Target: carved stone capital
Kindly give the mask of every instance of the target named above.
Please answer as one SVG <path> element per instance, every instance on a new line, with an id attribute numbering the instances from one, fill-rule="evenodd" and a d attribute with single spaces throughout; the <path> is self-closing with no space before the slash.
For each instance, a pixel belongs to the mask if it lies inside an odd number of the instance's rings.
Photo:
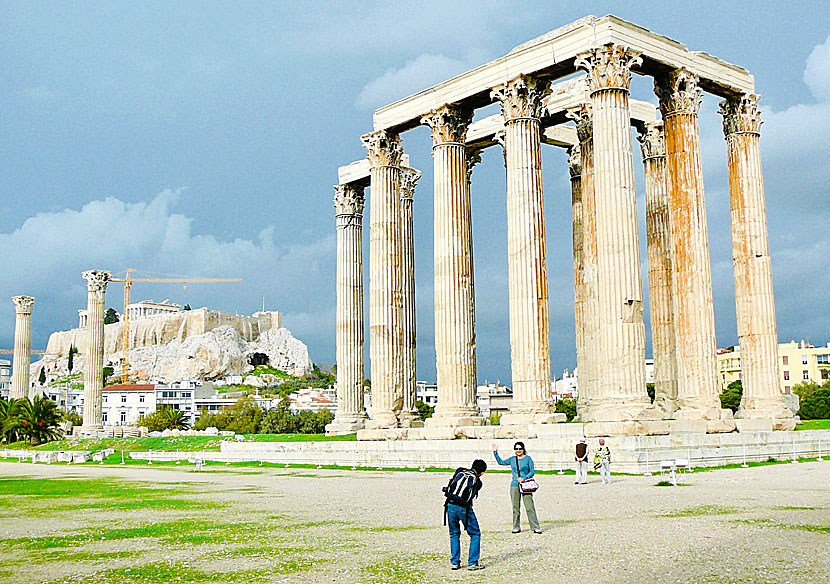
<path id="1" fill-rule="evenodd" d="M 593 92 L 604 89 L 629 89 L 631 80 L 631 68 L 642 64 L 642 59 L 639 52 L 634 51 L 626 47 L 611 43 L 598 48 L 591 49 L 576 56 L 575 68 L 585 70 L 588 75 L 589 90 Z"/>
<path id="2" fill-rule="evenodd" d="M 405 200 L 412 201 L 414 196 L 415 189 L 418 181 L 422 175 L 421 171 L 411 168 L 404 168 L 401 173 L 400 184 L 400 194 L 401 200 Z"/>
<path id="3" fill-rule="evenodd" d="M 655 77 L 654 84 L 654 91 L 658 98 L 661 111 L 664 116 L 674 113 L 688 113 L 697 114 L 700 108 L 702 92 L 699 86 L 699 78 L 686 69 L 680 68 Z"/>
<path id="4" fill-rule="evenodd" d="M 580 145 L 576 144 L 568 149 L 568 162 L 570 177 L 573 179 L 581 176 L 582 170 L 582 158 Z"/>
<path id="5" fill-rule="evenodd" d="M 89 292 L 105 292 L 107 284 L 111 277 L 111 272 L 102 270 L 90 270 L 82 273 L 83 278 L 87 280 L 88 284 L 87 285 Z"/>
<path id="6" fill-rule="evenodd" d="M 429 126 L 432 130 L 433 145 L 452 143 L 464 144 L 466 137 L 467 129 L 472 121 L 473 110 L 467 106 L 456 104 L 442 106 L 421 118 L 421 123 Z"/>
<path id="7" fill-rule="evenodd" d="M 501 130 L 494 134 L 494 141 L 502 147 L 502 151 L 503 155 L 505 168 L 507 167 L 507 157 L 506 136 L 504 130 Z"/>
<path id="8" fill-rule="evenodd" d="M 382 130 L 363 135 L 361 138 L 364 148 L 368 151 L 368 158 L 372 167 L 391 166 L 399 166 L 403 152 L 400 136 L 397 134 L 390 133 L 386 130 Z"/>
<path id="9" fill-rule="evenodd" d="M 335 194 L 334 197 L 334 206 L 336 210 L 336 215 L 353 215 L 362 216 L 365 201 L 364 196 L 364 188 L 350 184 L 334 185 Z"/>
<path id="10" fill-rule="evenodd" d="M 637 138 L 641 145 L 642 156 L 644 161 L 651 158 L 665 157 L 666 153 L 666 145 L 662 122 L 651 122 L 645 124 L 640 130 Z"/>
<path id="11" fill-rule="evenodd" d="M 500 101 L 505 124 L 519 119 L 540 119 L 544 110 L 544 100 L 550 92 L 550 80 L 535 77 L 527 75 L 521 75 L 515 79 L 505 84 L 496 87 L 491 90 L 491 98 Z"/>
<path id="12" fill-rule="evenodd" d="M 466 165 L 466 178 L 468 185 L 471 183 L 471 177 L 473 169 L 476 164 L 480 163 L 482 159 L 481 154 L 481 149 L 475 148 L 467 147 L 465 151 Z"/>
<path id="13" fill-rule="evenodd" d="M 33 309 L 34 301 L 34 297 L 26 296 L 15 296 L 11 298 L 15 305 L 15 310 L 17 314 L 31 314 Z"/>
<path id="14" fill-rule="evenodd" d="M 579 106 L 566 111 L 566 117 L 573 120 L 576 124 L 577 134 L 581 143 L 591 140 L 593 136 L 592 111 L 590 104 L 583 104 Z"/>
<path id="15" fill-rule="evenodd" d="M 719 108 L 719 112 L 723 117 L 723 130 L 726 137 L 732 134 L 739 133 L 751 133 L 760 134 L 760 128 L 762 123 L 761 116 L 761 111 L 758 105 L 758 102 L 761 96 L 757 94 L 745 94 L 741 96 L 730 98 L 721 102 Z"/>

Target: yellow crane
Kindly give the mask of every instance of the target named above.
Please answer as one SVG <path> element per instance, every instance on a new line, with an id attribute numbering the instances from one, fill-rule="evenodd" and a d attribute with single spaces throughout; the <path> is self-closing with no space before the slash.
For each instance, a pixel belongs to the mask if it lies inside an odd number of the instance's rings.
<path id="1" fill-rule="evenodd" d="M 131 275 L 139 271 L 135 269 L 129 268 L 125 271 L 126 275 L 124 279 L 114 278 L 110 278 L 111 282 L 124 282 L 124 310 L 122 316 L 122 351 L 123 356 L 121 360 L 122 368 L 121 378 L 123 383 L 128 383 L 129 373 L 130 327 L 130 321 L 129 310 L 132 284 L 136 282 L 159 283 L 183 283 L 185 290 L 188 283 L 227 282 L 242 282 L 241 278 L 209 278 L 189 277 L 183 276 L 160 278 L 156 277 L 148 278 L 135 278 Z"/>

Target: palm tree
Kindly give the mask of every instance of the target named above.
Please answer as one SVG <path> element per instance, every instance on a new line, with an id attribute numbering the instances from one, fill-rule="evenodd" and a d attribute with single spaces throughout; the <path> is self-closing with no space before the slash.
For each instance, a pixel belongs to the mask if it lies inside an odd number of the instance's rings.
<path id="1" fill-rule="evenodd" d="M 16 436 L 11 432 L 5 429 L 10 414 L 11 408 L 11 403 L 1 398 L 0 399 L 0 440 L 9 443 L 16 441 Z"/>
<path id="2" fill-rule="evenodd" d="M 32 401 L 27 398 L 20 398 L 13 401 L 9 407 L 6 419 L 0 431 L 10 439 L 29 439 L 33 446 L 45 442 L 59 439 L 62 435 L 59 425 L 62 419 L 62 415 L 54 402 L 42 396 L 36 396 Z"/>
<path id="3" fill-rule="evenodd" d="M 163 425 L 168 429 L 175 430 L 173 429 L 185 430 L 189 429 L 190 425 L 185 416 L 183 411 L 167 407 L 161 407 L 159 410 L 159 417 Z"/>

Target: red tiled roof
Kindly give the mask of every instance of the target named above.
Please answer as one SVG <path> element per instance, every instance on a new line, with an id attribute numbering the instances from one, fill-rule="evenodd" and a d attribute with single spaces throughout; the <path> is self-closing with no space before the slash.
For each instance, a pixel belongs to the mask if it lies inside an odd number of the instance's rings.
<path id="1" fill-rule="evenodd" d="M 145 392 L 154 390 L 155 385 L 151 384 L 118 384 L 107 386 L 102 388 L 102 391 L 109 392 L 118 392 L 141 391 Z"/>

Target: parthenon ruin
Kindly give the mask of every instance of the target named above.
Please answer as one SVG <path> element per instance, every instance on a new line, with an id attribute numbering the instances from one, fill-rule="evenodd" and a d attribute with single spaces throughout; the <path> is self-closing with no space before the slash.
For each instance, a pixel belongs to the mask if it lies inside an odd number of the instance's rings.
<path id="1" fill-rule="evenodd" d="M 588 16 L 515 48 L 505 56 L 375 111 L 373 131 L 361 137 L 369 158 L 341 168 L 335 198 L 337 221 L 337 374 L 338 411 L 329 433 L 358 432 L 358 439 L 476 437 L 483 422 L 476 409 L 475 291 L 469 179 L 482 149 L 496 145 L 503 147 L 507 181 L 507 243 L 513 404 L 495 436 L 519 436 L 522 428 L 564 421 L 552 410 L 548 286 L 541 158 L 542 143 L 568 149 L 571 178 L 576 344 L 579 385 L 578 416 L 593 435 L 711 432 L 795 428 L 777 383 L 777 338 L 760 153 L 760 113 L 752 75 L 744 69 L 617 18 Z M 742 358 L 743 400 L 736 416 L 720 406 L 716 364 L 715 321 L 697 114 L 704 91 L 723 98 L 720 108 L 727 147 L 738 334 Z M 400 135 L 422 123 L 432 129 L 434 177 L 435 340 L 439 404 L 424 428 L 414 428 L 414 281 L 411 200 L 419 172 L 408 167 Z M 654 402 L 647 396 L 644 364 L 646 349 L 631 126 L 638 131 L 644 165 L 650 309 L 656 382 Z M 366 185 L 371 190 L 369 305 L 370 309 L 371 409 L 363 412 L 363 341 L 362 215 Z M 632 74 L 653 77 L 658 106 L 628 98 Z M 474 110 L 498 102 L 503 113 L 472 124 Z"/>

